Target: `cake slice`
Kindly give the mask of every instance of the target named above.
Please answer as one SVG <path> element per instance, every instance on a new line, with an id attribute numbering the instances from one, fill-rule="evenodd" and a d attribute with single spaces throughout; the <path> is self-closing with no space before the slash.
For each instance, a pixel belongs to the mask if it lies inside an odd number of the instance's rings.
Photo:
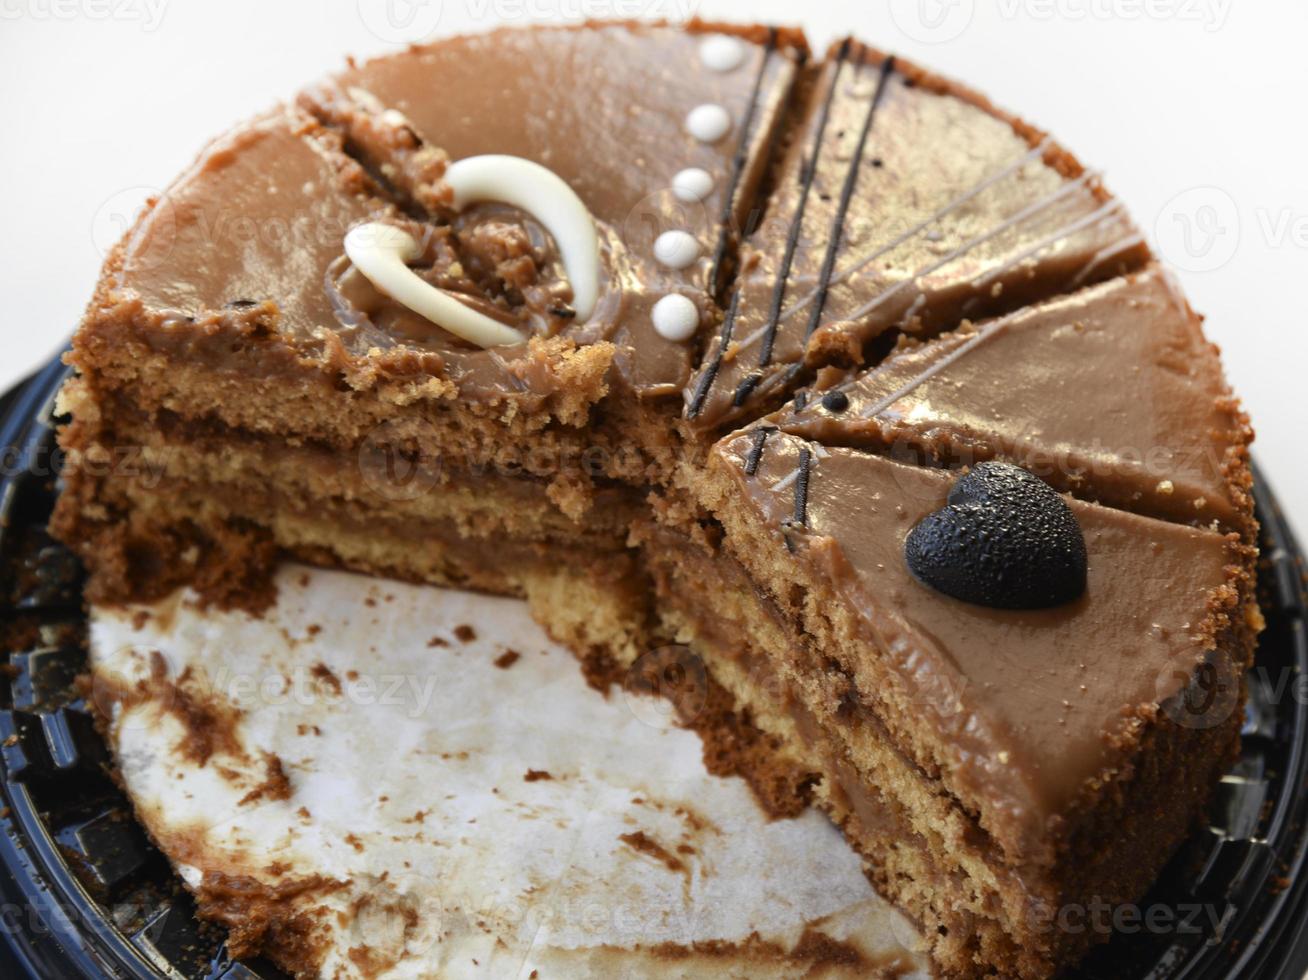
<path id="1" fill-rule="evenodd" d="M 769 425 L 726 438 L 713 451 L 700 493 L 722 527 L 716 548 L 675 528 L 650 524 L 643 533 L 663 620 L 764 729 L 813 773 L 817 799 L 868 859 L 878 887 L 921 921 L 937 962 L 956 975 L 1048 977 L 1106 936 L 1067 927 L 1066 910 L 1136 901 L 1194 823 L 1238 744 L 1242 683 L 1258 622 L 1246 547 L 1237 535 L 1171 524 L 1075 500 L 1070 506 L 1088 557 L 1084 594 L 1050 609 L 995 609 L 950 597 L 914 576 L 905 559 L 906 540 L 915 527 L 953 501 L 956 473 L 904 464 L 846 446 L 822 446 Z"/>
<path id="2" fill-rule="evenodd" d="M 1144 271 L 953 332 L 935 341 L 907 345 L 876 366 L 780 412 L 773 422 L 787 432 L 823 443 L 862 447 L 957 468 L 996 459 L 1021 465 L 1060 489 L 1126 509 L 1177 521 L 1243 531 L 1251 542 L 1247 420 L 1225 382 L 1217 350 L 1203 337 L 1200 322 L 1166 271 L 1154 265 Z"/>
<path id="3" fill-rule="evenodd" d="M 1109 196 L 1098 179 L 1049 138 L 991 106 L 977 94 L 849 39 L 835 46 L 804 87 L 762 223 L 744 243 L 739 274 L 719 332 L 709 341 L 701 368 L 686 392 L 686 417 L 693 430 L 709 431 L 756 416 L 794 390 L 807 367 L 833 363 L 858 364 L 875 354 L 874 341 L 893 329 L 924 337 L 970 319 L 1001 312 L 1139 267 L 1149 253 L 1119 202 Z"/>

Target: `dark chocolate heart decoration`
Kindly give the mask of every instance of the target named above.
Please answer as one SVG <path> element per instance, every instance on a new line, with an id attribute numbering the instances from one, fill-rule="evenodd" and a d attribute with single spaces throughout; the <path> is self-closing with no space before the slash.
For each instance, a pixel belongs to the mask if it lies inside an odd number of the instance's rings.
<path id="1" fill-rule="evenodd" d="M 910 532 L 905 544 L 905 559 L 910 570 L 920 581 L 950 596 L 971 603 L 1001 609 L 1037 609 L 1058 606 L 1078 598 L 1086 589 L 1087 554 L 1081 526 L 1063 498 L 1047 484 L 1024 469 L 1006 463 L 981 463 L 953 487 L 945 507 L 927 516 Z"/>

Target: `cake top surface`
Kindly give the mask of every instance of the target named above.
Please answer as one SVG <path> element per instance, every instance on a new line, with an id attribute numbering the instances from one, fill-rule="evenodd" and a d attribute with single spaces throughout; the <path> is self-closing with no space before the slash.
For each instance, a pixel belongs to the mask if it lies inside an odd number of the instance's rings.
<path id="1" fill-rule="evenodd" d="M 116 285 L 137 293 L 148 307 L 200 319 L 236 298 L 275 303 L 274 334 L 302 352 L 381 358 L 453 381 L 463 394 L 513 394 L 550 380 L 531 368 L 532 344 L 483 350 L 455 337 L 375 288 L 344 256 L 344 233 L 366 221 L 380 221 L 409 230 L 423 249 L 410 265 L 424 280 L 532 336 L 580 344 L 613 343 L 614 379 L 635 395 L 678 395 L 692 371 L 696 345 L 660 335 L 653 306 L 667 296 L 685 297 L 696 325 L 715 321 L 714 289 L 743 207 L 757 193 L 771 136 L 801 58 L 794 35 L 760 28 L 731 33 L 611 23 L 583 28 L 507 30 L 443 41 L 356 66 L 302 94 L 295 108 L 276 113 L 214 145 L 166 194 L 127 245 Z M 556 243 L 530 212 L 488 200 L 453 209 L 441 182 L 448 163 L 484 155 L 507 155 L 541 165 L 569 186 L 592 215 L 600 246 L 599 299 L 589 318 L 576 317 Z M 303 232 L 278 239 L 276 226 L 292 224 Z"/>
<path id="2" fill-rule="evenodd" d="M 712 433 L 766 411 L 822 362 L 859 363 L 879 335 L 895 329 L 925 335 L 1138 265 L 1145 250 L 1121 208 L 1065 151 L 968 92 L 849 40 L 811 64 L 797 35 L 775 30 L 602 24 L 456 37 L 354 66 L 301 94 L 294 107 L 272 113 L 216 142 L 143 219 L 121 252 L 112 284 L 178 329 L 191 318 L 211 337 L 264 337 L 272 361 L 300 359 L 358 379 L 382 373 L 429 374 L 466 397 L 530 399 L 567 383 L 558 361 L 576 346 L 602 346 L 611 358 L 610 387 L 622 397 L 682 399 L 691 432 Z M 454 204 L 446 178 L 452 164 L 503 154 L 547 168 L 589 210 L 598 242 L 598 296 L 589 315 L 578 315 L 558 240 L 534 212 L 490 199 Z M 375 283 L 345 253 L 345 233 L 374 221 L 401 229 L 417 244 L 405 263 L 417 282 L 538 342 L 483 348 L 455 336 Z"/>
<path id="3" fill-rule="evenodd" d="M 984 826 L 1015 853 L 1029 853 L 1056 828 L 1086 786 L 1113 758 L 1113 739 L 1127 737 L 1132 721 L 1180 691 L 1206 652 L 1214 648 L 1219 618 L 1234 597 L 1227 566 L 1235 561 L 1232 542 L 1218 533 L 1154 520 L 1079 501 L 1070 502 L 1088 553 L 1088 582 L 1083 596 L 1046 610 L 997 610 L 951 598 L 919 582 L 904 561 L 905 538 L 924 518 L 943 507 L 957 476 L 942 470 L 909 466 L 846 447 L 823 448 L 781 431 L 762 428 L 723 440 L 713 458 L 734 486 L 732 504 L 773 535 L 785 537 L 795 560 L 807 564 L 830 593 L 815 600 L 840 605 L 831 618 L 852 617 L 858 645 L 874 645 L 895 676 L 902 710 L 933 730 L 945 746 L 945 779 L 965 799 L 982 802 Z M 845 663 L 863 692 L 878 692 L 856 659 Z M 839 643 L 827 650 L 832 657 L 854 656 Z"/>
<path id="4" fill-rule="evenodd" d="M 1090 282 L 1138 263 L 1144 249 L 1124 210 L 1067 153 L 971 94 L 850 41 L 835 48 L 805 93 L 761 224 L 745 242 L 735 291 L 728 301 L 722 330 L 709 343 L 702 367 L 686 394 L 687 416 L 707 430 L 757 415 L 760 407 L 777 403 L 806 365 L 862 362 L 867 344 L 893 327 L 926 336 L 961 320 L 1013 308 L 1032 298 Z"/>
<path id="5" fill-rule="evenodd" d="M 203 328 L 188 329 L 200 320 L 224 315 L 255 319 L 250 311 L 272 301 L 275 314 L 276 329 L 292 335 L 335 322 L 333 307 L 323 284 L 323 273 L 340 251 L 342 237 L 350 227 L 374 214 L 378 205 L 366 196 L 348 193 L 328 142 L 306 136 L 307 120 L 277 109 L 212 142 L 192 167 L 177 179 L 162 199 L 149 210 L 123 244 L 121 258 L 113 276 L 116 286 L 139 298 L 144 314 L 176 333 L 201 335 Z"/>

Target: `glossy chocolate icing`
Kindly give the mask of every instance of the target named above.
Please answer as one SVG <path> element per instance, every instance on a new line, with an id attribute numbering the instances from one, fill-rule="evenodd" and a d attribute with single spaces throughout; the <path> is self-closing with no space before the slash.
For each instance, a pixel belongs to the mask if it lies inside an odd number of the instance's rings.
<path id="1" fill-rule="evenodd" d="M 703 366 L 686 393 L 688 418 L 705 430 L 752 415 L 791 386 L 802 363 L 859 362 L 867 343 L 893 327 L 925 335 L 953 326 L 962 318 L 999 312 L 1135 265 L 1145 251 L 1127 216 L 1076 163 L 1043 138 L 1002 117 L 976 98 L 852 42 L 846 42 L 830 56 L 810 90 L 777 176 L 763 225 L 746 241 L 740 279 L 723 328 L 707 349 Z"/>
<path id="2" fill-rule="evenodd" d="M 270 299 L 275 304 L 277 332 L 288 339 L 310 339 L 337 323 L 333 307 L 322 281 L 327 268 L 342 251 L 342 238 L 351 226 L 382 210 L 379 201 L 346 190 L 348 178 L 328 143 L 312 136 L 312 122 L 296 113 L 277 109 L 214 141 L 143 218 L 126 242 L 116 283 L 121 295 L 138 298 L 146 313 L 172 332 L 177 343 L 196 342 L 195 356 L 204 356 L 206 344 L 189 322 L 229 311 L 232 318 Z"/>
<path id="3" fill-rule="evenodd" d="M 445 42 L 377 60 L 341 74 L 329 88 L 310 95 L 321 104 L 366 98 L 400 114 L 419 137 L 455 159 L 498 152 L 530 159 L 549 168 L 571 186 L 591 210 L 605 245 L 603 276 L 607 300 L 590 323 L 564 328 L 562 335 L 613 340 L 619 376 L 639 395 L 675 394 L 687 382 L 696 348 L 661 339 L 650 322 L 653 303 L 671 291 L 689 296 L 700 309 L 702 322 L 711 325 L 719 239 L 742 222 L 760 181 L 771 131 L 777 125 L 795 70 L 796 51 L 761 31 L 737 66 L 725 72 L 706 67 L 698 53 L 702 35 L 669 27 L 599 25 L 582 29 L 504 30 Z M 668 230 L 687 230 L 700 244 L 698 259 L 686 269 L 668 269 L 654 259 L 654 239 Z M 704 143 L 687 132 L 686 116 L 699 105 L 722 105 L 731 117 L 731 130 L 717 142 Z M 684 202 L 672 190 L 673 176 L 688 167 L 701 168 L 713 177 L 713 189 L 702 202 Z M 459 354 L 474 359 L 498 355 Z"/>
<path id="4" fill-rule="evenodd" d="M 613 341 L 618 378 L 639 396 L 676 395 L 688 380 L 697 347 L 659 338 L 649 316 L 655 301 L 673 291 L 692 298 L 707 326 L 717 319 L 712 292 L 730 240 L 757 193 L 767 153 L 800 57 L 791 36 L 758 29 L 739 39 L 744 57 L 730 71 L 709 67 L 698 54 L 702 33 L 672 27 L 611 24 L 576 28 L 509 30 L 443 41 L 357 66 L 301 97 L 298 110 L 277 110 L 214 144 L 172 187 L 137 230 L 127 247 L 117 285 L 172 325 L 211 320 L 232 300 L 272 301 L 272 323 L 285 362 L 378 360 L 389 370 L 418 370 L 458 383 L 461 396 L 538 395 L 553 379 L 531 367 L 532 348 L 475 349 L 416 317 L 373 288 L 344 262 L 342 240 L 347 229 L 369 218 L 417 226 L 451 223 L 461 231 L 419 271 L 435 284 L 460 290 L 472 305 L 541 336 L 558 336 L 582 344 Z M 455 216 L 445 207 L 439 180 L 446 161 L 490 153 L 511 154 L 543 164 L 569 184 L 591 210 L 602 240 L 601 296 L 596 311 L 584 324 L 575 322 L 553 244 L 534 221 L 515 209 L 478 204 Z M 535 290 L 534 297 L 498 275 L 468 276 L 478 228 L 482 244 L 502 258 L 527 243 L 526 261 L 513 267 Z M 678 228 L 694 234 L 700 255 L 688 268 L 670 269 L 655 261 L 653 243 L 660 233 Z M 722 105 L 731 118 L 731 131 L 713 143 L 698 140 L 687 131 L 686 115 L 702 104 Z M 702 202 L 684 202 L 672 190 L 673 175 L 690 166 L 705 170 L 714 184 Z"/>
<path id="5" fill-rule="evenodd" d="M 1230 454 L 1243 454 L 1246 425 L 1227 388 L 1216 349 L 1204 339 L 1199 322 L 1164 271 L 1154 267 L 1138 275 L 1096 286 L 892 355 L 879 366 L 832 390 L 843 395 L 844 407 L 832 410 L 825 397 L 809 399 L 801 410 L 787 408 L 772 420 L 788 432 L 825 443 L 891 450 L 901 456 L 920 451 L 957 466 L 997 458 L 1014 462 L 1058 487 L 1133 509 L 1177 520 L 1239 527 L 1242 519 L 1225 469 Z"/>
<path id="6" fill-rule="evenodd" d="M 909 466 L 844 447 L 824 448 L 777 430 L 760 440 L 751 432 L 740 433 L 715 447 L 713 461 L 732 477 L 736 505 L 775 535 L 818 582 L 857 617 L 864 647 L 855 655 L 888 664 L 913 708 L 912 724 L 929 726 L 945 747 L 943 778 L 955 793 L 982 804 L 982 824 L 1016 854 L 1046 845 L 1086 784 L 1114 759 L 1110 738 L 1185 686 L 1190 672 L 1213 646 L 1210 612 L 1233 556 L 1227 538 L 1214 532 L 1165 523 L 1077 501 L 1070 504 L 1084 534 L 1089 560 L 1088 584 L 1083 597 L 1055 609 L 1028 611 L 989 609 L 946 597 L 915 579 L 903 561 L 904 538 L 926 515 L 944 506 L 955 477 L 944 471 Z M 860 662 L 845 664 L 859 684 Z"/>

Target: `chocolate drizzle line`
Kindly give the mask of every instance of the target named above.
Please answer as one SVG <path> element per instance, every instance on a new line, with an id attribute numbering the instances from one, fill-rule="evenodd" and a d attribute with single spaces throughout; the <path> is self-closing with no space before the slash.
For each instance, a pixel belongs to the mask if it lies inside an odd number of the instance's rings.
<path id="1" fill-rule="evenodd" d="M 719 219 L 719 231 L 712 262 L 711 281 L 713 290 L 716 294 L 721 288 L 720 280 L 729 245 L 734 200 L 748 160 L 749 146 L 763 81 L 769 63 L 776 48 L 777 30 L 769 27 L 767 40 L 742 123 L 740 137 L 732 163 L 732 170 L 726 190 Z"/>
<path id="2" fill-rule="evenodd" d="M 853 158 L 846 175 L 836 213 L 833 218 L 826 252 L 821 269 L 818 288 L 806 329 L 806 337 L 811 336 L 820 322 L 829 290 L 836 259 L 839 252 L 847 213 L 857 181 L 861 162 L 873 123 L 895 63 L 892 55 L 882 62 L 874 94 L 865 117 Z"/>
<path id="3" fill-rule="evenodd" d="M 839 282 L 860 271 L 872 262 L 897 248 L 956 211 L 963 205 L 994 185 L 1018 172 L 1023 166 L 1037 159 L 1046 152 L 1050 144 L 1049 138 L 1044 136 L 1039 143 L 1001 168 L 983 178 L 970 188 L 930 215 L 884 244 L 877 246 L 872 252 L 857 258 L 855 262 L 834 276 L 834 281 Z M 790 307 L 783 315 L 784 321 L 802 309 L 816 298 L 818 290 L 814 289 Z"/>
<path id="4" fill-rule="evenodd" d="M 730 342 L 739 304 L 740 292 L 738 288 L 733 294 L 731 303 L 724 318 L 718 346 L 713 359 L 700 377 L 687 414 L 689 418 L 695 418 L 701 410 L 720 368 L 727 346 Z"/>
<path id="5" fill-rule="evenodd" d="M 798 467 L 798 474 L 795 485 L 794 508 L 793 523 L 801 528 L 807 526 L 807 504 L 810 478 L 811 460 L 811 449 L 807 444 L 800 448 Z"/>
<path id="6" fill-rule="evenodd" d="M 854 319 L 864 316 L 891 295 L 896 295 L 920 278 L 967 254 L 979 245 L 1020 224 L 1067 198 L 1079 188 L 1090 188 L 1098 178 L 1098 172 L 1087 171 L 1075 179 L 1066 181 L 1049 194 L 1030 203 L 965 242 L 942 258 L 936 259 L 917 269 L 911 276 L 892 285 L 883 293 L 874 297 L 847 318 Z M 922 230 L 935 220 L 945 216 L 977 193 L 1016 171 L 1024 163 L 1034 159 L 1035 148 L 1000 171 L 985 179 L 925 221 L 889 243 L 860 258 L 850 267 L 833 275 L 833 282 L 840 282 Z M 783 322 L 813 301 L 817 293 L 816 287 L 786 311 L 781 318 Z M 1085 226 L 1081 223 L 1065 226 L 1049 238 L 1055 242 Z M 1097 211 L 1105 221 L 1112 214 L 1105 209 L 1120 208 L 1120 202 L 1111 202 Z M 763 333 L 757 331 L 741 343 L 741 350 L 748 349 Z M 1083 223 L 1092 216 L 1077 220 Z"/>
<path id="7" fill-rule="evenodd" d="M 802 228 L 802 224 L 807 202 L 816 173 L 831 109 L 836 97 L 839 85 L 840 73 L 847 61 L 850 42 L 847 38 L 841 45 L 830 87 L 823 102 L 817 130 L 809 157 L 800 173 L 801 193 L 788 231 L 783 258 L 774 287 L 769 317 L 768 328 L 760 355 L 759 367 L 765 367 L 770 361 L 786 287 Z"/>
<path id="8" fill-rule="evenodd" d="M 832 105 L 837 95 L 841 72 L 848 58 L 850 40 L 846 39 L 841 44 L 834 73 L 823 103 L 817 129 L 808 158 L 800 173 L 801 192 L 788 230 L 784 252 L 772 293 L 768 324 L 759 358 L 759 368 L 765 368 L 770 363 L 786 287 L 802 227 L 807 202 L 815 176 Z M 742 381 L 733 400 L 737 406 L 745 400 L 761 380 L 761 374 L 755 373 Z"/>
<path id="9" fill-rule="evenodd" d="M 755 476 L 762 460 L 765 444 L 768 436 L 774 429 L 764 426 L 756 430 L 753 436 L 751 447 L 747 455 L 744 470 L 745 474 L 749 476 Z"/>
<path id="10" fill-rule="evenodd" d="M 947 216 L 990 187 L 1020 172 L 1022 167 L 1046 155 L 1052 142 L 1045 136 L 1027 150 L 894 239 L 857 258 L 850 266 L 836 272 L 834 259 L 838 257 L 839 235 L 856 180 L 854 173 L 848 174 L 819 284 L 782 313 L 775 306 L 767 324 L 744 339 L 736 352 L 741 355 L 758 339 L 764 340 L 758 366 L 765 368 L 770 361 L 778 327 L 806 306 L 814 303 L 806 333 L 809 338 L 820 324 L 821 312 L 831 286 L 847 278 Z M 979 245 L 1064 201 L 1079 189 L 1094 188 L 1100 174 L 1088 170 L 1044 196 L 1030 202 L 944 256 L 931 261 L 863 304 L 848 318 L 858 320 L 924 276 L 971 252 Z M 1111 219 L 1121 212 L 1120 202 L 1111 201 L 1090 214 L 1067 223 L 1024 253 L 1023 257 L 1066 238 L 1085 227 Z M 784 274 L 774 288 L 774 301 L 783 300 L 803 205 L 816 164 L 816 153 L 799 175 L 806 190 L 788 237 Z M 720 370 L 722 350 L 713 363 L 700 377 L 688 418 L 698 416 Z M 1100 251 L 1077 275 L 1072 288 L 1080 288 L 1090 270 L 1132 244 L 1138 233 Z M 895 62 L 891 57 L 881 63 L 881 75 L 864 125 L 868 133 Z M 765 379 L 762 370 L 754 371 L 740 382 L 732 400 L 733 407 L 741 407 Z M 785 372 L 782 385 L 793 383 L 804 370 L 802 358 Z M 834 80 L 823 108 L 822 129 L 835 91 Z M 978 277 L 982 282 L 1002 272 L 1008 265 Z M 841 44 L 838 66 L 847 58 L 847 44 Z M 861 165 L 861 153 L 854 156 L 851 167 Z M 801 411 L 805 402 L 797 395 L 796 409 Z"/>
<path id="11" fill-rule="evenodd" d="M 733 397 L 733 407 L 740 407 L 747 401 L 762 380 L 762 375 L 756 372 L 746 377 L 739 385 Z"/>
<path id="12" fill-rule="evenodd" d="M 928 275 L 967 254 L 978 246 L 1015 227 L 1072 195 L 1077 189 L 1089 187 L 1098 174 L 1087 172 L 1074 180 L 1064 182 L 1058 189 L 1028 204 L 944 255 L 928 262 L 914 271 L 912 275 L 897 282 L 872 298 L 848 315 L 848 319 L 855 320 L 866 315 L 903 289 L 915 283 L 923 276 Z M 1077 222 L 1086 222 L 1085 217 L 1062 227 L 1044 245 L 1059 241 L 1083 227 Z M 1105 215 L 1096 213 L 1090 215 L 1100 221 Z M 1115 201 L 1104 207 L 1117 206 Z"/>

